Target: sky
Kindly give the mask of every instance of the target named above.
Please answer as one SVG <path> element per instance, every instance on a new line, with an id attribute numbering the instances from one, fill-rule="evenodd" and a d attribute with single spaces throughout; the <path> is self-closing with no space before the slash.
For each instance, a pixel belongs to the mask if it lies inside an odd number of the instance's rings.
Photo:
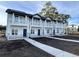
<path id="1" fill-rule="evenodd" d="M 7 23 L 7 13 L 6 15 L 5 10 L 9 8 L 9 9 L 13 9 L 23 11 L 27 13 L 33 14 L 38 13 L 40 12 L 44 5 L 47 1 L 0 1 L 0 25 L 6 25 Z M 73 24 L 78 25 L 79 23 L 79 1 L 50 1 L 52 2 L 52 6 L 55 6 L 57 9 L 59 13 L 66 14 L 68 14 L 72 17 L 68 19 L 69 25 Z"/>

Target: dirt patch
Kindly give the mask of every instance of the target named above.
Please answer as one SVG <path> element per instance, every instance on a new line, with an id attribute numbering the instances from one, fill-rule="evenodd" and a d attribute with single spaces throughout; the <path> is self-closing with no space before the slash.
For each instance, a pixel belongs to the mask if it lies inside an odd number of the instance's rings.
<path id="1" fill-rule="evenodd" d="M 74 54 L 79 55 L 79 43 L 75 43 L 71 42 L 63 41 L 55 39 L 51 39 L 43 37 L 44 38 L 32 38 L 35 40 L 48 45 L 62 50 L 69 52 Z"/>
<path id="2" fill-rule="evenodd" d="M 6 41 L 7 40 L 6 37 L 0 37 L 0 41 Z"/>
<path id="3" fill-rule="evenodd" d="M 75 40 L 79 40 L 79 36 L 55 36 L 55 37 L 67 39 Z"/>
<path id="4" fill-rule="evenodd" d="M 53 56 L 45 52 L 38 48 L 23 40 L 14 40 L 12 41 L 8 41 L 0 42 L 0 57 L 53 57 Z"/>

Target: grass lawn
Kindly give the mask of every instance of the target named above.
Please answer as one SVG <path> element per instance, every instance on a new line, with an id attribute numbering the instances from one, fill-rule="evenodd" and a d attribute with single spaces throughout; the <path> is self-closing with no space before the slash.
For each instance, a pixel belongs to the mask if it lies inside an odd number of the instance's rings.
<path id="1" fill-rule="evenodd" d="M 38 48 L 23 40 L 15 40 L 13 41 L 1 41 L 0 44 L 0 57 L 53 57 L 53 56 L 43 51 Z"/>
<path id="2" fill-rule="evenodd" d="M 55 39 L 51 39 L 43 37 L 44 38 L 32 38 L 35 40 L 44 44 L 46 44 L 53 47 L 66 51 L 74 54 L 79 55 L 79 43 L 76 43 L 64 41 Z M 53 52 L 53 51 L 52 50 L 52 52 Z"/>

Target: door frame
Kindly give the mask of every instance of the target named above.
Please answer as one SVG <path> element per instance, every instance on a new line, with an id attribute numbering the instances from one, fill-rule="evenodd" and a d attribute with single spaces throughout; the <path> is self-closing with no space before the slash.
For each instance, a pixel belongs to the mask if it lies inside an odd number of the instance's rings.
<path id="1" fill-rule="evenodd" d="M 27 29 L 23 29 L 23 37 L 27 37 Z"/>
<path id="2" fill-rule="evenodd" d="M 55 28 L 53 31 L 53 35 L 55 35 Z"/>
<path id="3" fill-rule="evenodd" d="M 38 29 L 38 36 L 40 36 L 40 29 Z"/>

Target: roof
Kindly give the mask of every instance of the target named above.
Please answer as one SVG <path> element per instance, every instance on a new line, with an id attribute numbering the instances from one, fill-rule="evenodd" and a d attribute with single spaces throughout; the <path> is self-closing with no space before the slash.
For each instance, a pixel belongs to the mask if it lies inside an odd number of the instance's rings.
<path id="1" fill-rule="evenodd" d="M 26 16 L 26 15 L 31 18 L 36 15 L 37 15 L 43 20 L 47 19 L 45 18 L 47 17 L 44 17 L 38 14 L 34 14 L 34 15 L 26 13 L 22 11 L 15 10 L 11 9 L 7 9 L 6 11 L 8 14 L 12 14 L 13 13 L 16 15 L 22 16 Z"/>
<path id="2" fill-rule="evenodd" d="M 32 14 L 28 14 L 24 12 L 16 10 L 11 9 L 7 9 L 6 12 L 10 14 L 14 13 L 14 14 L 22 16 L 28 15 L 26 16 L 32 17 L 33 15 Z"/>
<path id="3" fill-rule="evenodd" d="M 58 20 L 54 20 L 50 17 L 46 17 L 42 16 L 39 14 L 29 14 L 25 12 L 16 10 L 11 9 L 7 9 L 6 12 L 9 14 L 15 13 L 13 14 L 21 16 L 26 16 L 26 15 L 31 18 L 36 15 L 37 15 L 43 20 L 47 20 L 45 19 L 49 18 L 53 21 L 56 22 L 56 21 L 60 22 L 63 22 L 59 20 L 59 21 Z"/>
<path id="4" fill-rule="evenodd" d="M 39 14 L 34 14 L 33 16 L 37 15 L 43 20 L 47 19 L 45 18 L 47 17 L 44 17 Z"/>

